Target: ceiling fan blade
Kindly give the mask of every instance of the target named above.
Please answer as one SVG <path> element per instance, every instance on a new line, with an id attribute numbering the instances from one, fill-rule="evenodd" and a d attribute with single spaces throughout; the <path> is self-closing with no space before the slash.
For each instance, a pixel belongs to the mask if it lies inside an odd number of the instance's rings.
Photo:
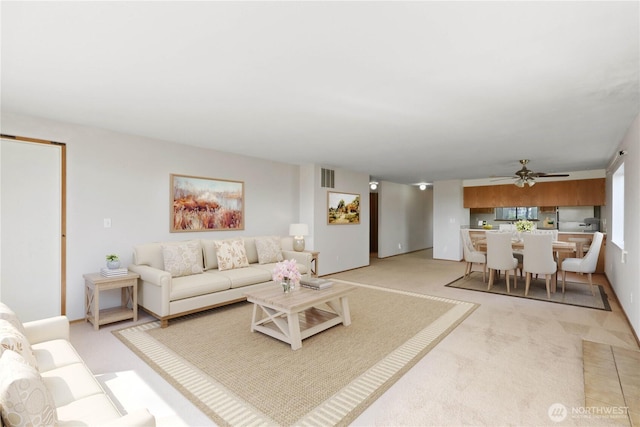
<path id="1" fill-rule="evenodd" d="M 510 177 L 505 176 L 501 177 L 495 176 L 490 178 L 494 178 L 490 180 L 493 181 L 500 181 L 514 179 L 519 179 L 519 177 L 515 176 L 508 176 Z"/>
<path id="2" fill-rule="evenodd" d="M 556 177 L 568 177 L 571 175 L 567 174 L 553 174 L 539 173 L 535 173 L 531 175 L 539 178 Z"/>

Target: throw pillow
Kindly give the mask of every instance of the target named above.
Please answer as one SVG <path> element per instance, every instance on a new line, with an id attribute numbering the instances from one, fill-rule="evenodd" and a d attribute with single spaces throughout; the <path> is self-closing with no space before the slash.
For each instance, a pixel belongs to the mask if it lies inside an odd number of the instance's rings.
<path id="1" fill-rule="evenodd" d="M 230 240 L 215 241 L 216 251 L 219 271 L 227 270 L 249 266 L 246 254 L 244 243 L 242 239 L 228 239 Z"/>
<path id="2" fill-rule="evenodd" d="M 282 252 L 280 244 L 280 238 L 276 237 L 263 237 L 261 238 L 256 238 L 255 242 L 258 254 L 258 258 L 259 264 L 263 264 L 279 262 L 283 260 Z"/>
<path id="3" fill-rule="evenodd" d="M 0 398 L 0 404 L 2 417 L 5 423 L 10 426 L 50 426 L 57 425 L 58 420 L 54 401 L 50 392 L 46 387 L 42 378 L 38 371 L 24 361 L 20 355 L 13 351 L 7 349 L 0 358 Z"/>
<path id="4" fill-rule="evenodd" d="M 23 334 L 8 321 L 0 319 L 0 354 L 3 354 L 6 350 L 11 350 L 21 355 L 28 364 L 37 369 L 37 362 L 29 342 L 24 334 Z"/>
<path id="5" fill-rule="evenodd" d="M 8 321 L 14 325 L 19 332 L 25 334 L 24 328 L 21 322 L 15 313 L 4 303 L 0 302 L 0 318 Z"/>
<path id="6" fill-rule="evenodd" d="M 202 273 L 203 272 L 202 259 L 202 250 L 199 241 L 192 241 L 179 244 L 166 244 L 162 245 L 162 249 L 164 262 L 164 270 L 170 272 L 173 277 L 179 277 Z"/>

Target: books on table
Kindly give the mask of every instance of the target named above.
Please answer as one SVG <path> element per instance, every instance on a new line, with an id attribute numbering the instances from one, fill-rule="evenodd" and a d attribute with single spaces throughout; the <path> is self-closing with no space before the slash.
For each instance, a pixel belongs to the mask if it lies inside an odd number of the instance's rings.
<path id="1" fill-rule="evenodd" d="M 315 278 L 304 278 L 306 279 L 301 279 L 300 283 L 302 287 L 318 290 L 324 289 L 328 288 L 332 286 L 333 282 L 325 279 Z"/>
<path id="2" fill-rule="evenodd" d="M 127 274 L 129 269 L 125 268 L 110 269 L 108 268 L 102 268 L 100 272 L 102 276 L 106 277 L 110 277 L 123 276 Z"/>

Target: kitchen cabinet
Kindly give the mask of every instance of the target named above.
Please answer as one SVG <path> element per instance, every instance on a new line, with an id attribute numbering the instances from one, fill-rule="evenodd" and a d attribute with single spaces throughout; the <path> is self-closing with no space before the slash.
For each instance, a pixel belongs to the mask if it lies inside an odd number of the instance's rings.
<path id="1" fill-rule="evenodd" d="M 470 214 L 493 214 L 494 212 L 494 208 L 492 207 L 484 207 L 482 208 L 470 208 Z"/>
<path id="2" fill-rule="evenodd" d="M 573 180 L 545 182 L 539 180 L 535 186 L 519 188 L 512 184 L 488 186 L 464 187 L 463 191 L 464 203 L 464 208 L 480 208 L 518 206 L 601 206 L 605 205 L 605 178 Z"/>

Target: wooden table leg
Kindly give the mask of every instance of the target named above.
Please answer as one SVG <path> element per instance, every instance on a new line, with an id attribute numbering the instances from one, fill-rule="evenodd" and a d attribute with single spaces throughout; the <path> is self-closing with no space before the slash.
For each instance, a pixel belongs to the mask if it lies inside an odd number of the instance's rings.
<path id="1" fill-rule="evenodd" d="M 348 326 L 351 324 L 350 311 L 348 302 L 348 298 L 346 296 L 339 299 L 341 300 L 342 310 L 343 322 L 342 322 L 344 326 Z"/>
<path id="2" fill-rule="evenodd" d="M 287 315 L 287 321 L 289 328 L 289 337 L 292 350 L 296 350 L 302 348 L 302 341 L 300 329 L 299 317 L 298 313 L 292 313 Z"/>
<path id="3" fill-rule="evenodd" d="M 97 286 L 96 287 L 95 285 L 93 294 L 94 306 L 94 311 L 93 315 L 94 321 L 94 330 L 98 331 L 99 327 L 99 294 L 100 294 L 99 290 Z"/>

